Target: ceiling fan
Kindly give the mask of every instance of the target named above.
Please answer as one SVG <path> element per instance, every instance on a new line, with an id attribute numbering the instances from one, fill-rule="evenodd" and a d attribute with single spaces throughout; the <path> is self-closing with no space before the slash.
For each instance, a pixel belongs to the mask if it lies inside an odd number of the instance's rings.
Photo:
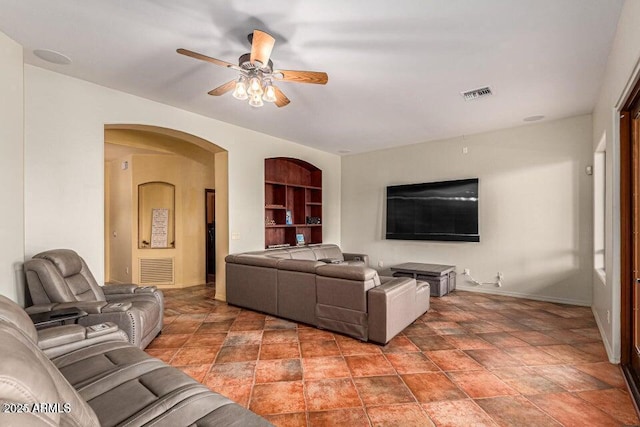
<path id="1" fill-rule="evenodd" d="M 319 84 L 326 84 L 329 76 L 323 72 L 284 70 L 274 69 L 270 56 L 275 43 L 274 37 L 264 31 L 254 30 L 248 37 L 251 44 L 251 52 L 240 56 L 237 65 L 182 48 L 177 49 L 177 53 L 238 71 L 241 75 L 236 79 L 232 80 L 208 92 L 211 96 L 219 96 L 233 90 L 233 96 L 240 100 L 249 100 L 249 104 L 254 107 L 262 107 L 263 101 L 272 102 L 278 107 L 284 107 L 291 102 L 278 87 L 272 84 L 274 80 L 288 82 Z"/>

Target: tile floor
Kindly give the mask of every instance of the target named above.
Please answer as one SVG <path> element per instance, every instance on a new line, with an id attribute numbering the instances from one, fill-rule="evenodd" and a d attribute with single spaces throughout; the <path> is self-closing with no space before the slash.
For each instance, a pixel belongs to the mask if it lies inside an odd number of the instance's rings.
<path id="1" fill-rule="evenodd" d="M 365 343 L 343 336 L 215 301 L 213 287 L 202 286 L 181 290 L 166 290 L 165 326 L 162 334 L 151 343 L 146 352 L 183 370 L 194 378 L 280 426 L 517 426 L 615 426 L 640 424 L 625 386 L 619 367 L 609 363 L 591 311 L 587 308 L 458 291 L 446 297 L 431 299 L 431 309 L 385 346 Z"/>

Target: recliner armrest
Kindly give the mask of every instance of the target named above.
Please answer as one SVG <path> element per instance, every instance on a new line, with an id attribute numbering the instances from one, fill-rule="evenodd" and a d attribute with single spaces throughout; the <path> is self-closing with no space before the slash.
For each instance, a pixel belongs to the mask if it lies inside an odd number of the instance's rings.
<path id="1" fill-rule="evenodd" d="M 25 309 L 26 312 L 30 314 L 40 313 L 69 308 L 76 308 L 85 311 L 89 314 L 94 314 L 101 313 L 103 307 L 107 305 L 107 302 L 103 301 L 73 301 L 75 302 L 57 303 L 50 303 L 34 305 Z"/>
<path id="2" fill-rule="evenodd" d="M 127 342 L 129 337 L 112 322 L 105 322 L 100 324 L 88 326 L 83 326 L 78 324 L 58 326 L 40 330 L 38 332 L 38 347 L 50 358 L 59 356 L 81 348 L 99 343 L 111 341 Z"/>
<path id="3" fill-rule="evenodd" d="M 345 262 L 350 262 L 352 263 L 357 262 L 361 262 L 365 265 L 363 266 L 368 266 L 369 264 L 369 259 L 368 255 L 364 254 L 354 253 L 343 253 L 343 255 Z"/>
<path id="4" fill-rule="evenodd" d="M 116 284 L 114 285 L 105 285 L 101 287 L 102 290 L 105 295 L 118 294 L 133 294 L 138 286 L 134 284 Z"/>
<path id="5" fill-rule="evenodd" d="M 102 308 L 102 313 L 123 312 L 127 311 L 128 310 L 132 307 L 132 303 L 130 302 L 114 302 L 106 305 Z"/>

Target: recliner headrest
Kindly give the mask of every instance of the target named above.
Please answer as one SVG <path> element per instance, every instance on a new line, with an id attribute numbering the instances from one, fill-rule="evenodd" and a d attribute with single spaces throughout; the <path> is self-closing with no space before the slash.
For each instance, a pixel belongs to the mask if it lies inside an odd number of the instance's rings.
<path id="1" fill-rule="evenodd" d="M 53 263 L 60 272 L 63 277 L 69 277 L 80 273 L 82 269 L 82 261 L 80 256 L 75 251 L 68 249 L 56 249 L 43 252 L 34 256 L 33 258 L 40 258 L 45 259 Z"/>

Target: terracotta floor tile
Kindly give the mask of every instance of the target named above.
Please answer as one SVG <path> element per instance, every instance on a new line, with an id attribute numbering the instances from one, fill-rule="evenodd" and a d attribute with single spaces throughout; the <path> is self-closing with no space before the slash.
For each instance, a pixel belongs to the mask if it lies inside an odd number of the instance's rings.
<path id="1" fill-rule="evenodd" d="M 262 338 L 262 330 L 258 331 L 230 331 L 227 335 L 225 340 L 223 346 L 250 345 L 260 345 Z"/>
<path id="2" fill-rule="evenodd" d="M 457 427 L 461 426 L 488 427 L 493 427 L 497 424 L 471 399 L 447 401 L 423 404 L 424 409 L 437 426 L 442 427 Z"/>
<path id="3" fill-rule="evenodd" d="M 170 363 L 170 361 L 179 349 L 178 348 L 164 349 L 148 348 L 144 350 L 148 354 L 161 360 L 166 363 Z"/>
<path id="4" fill-rule="evenodd" d="M 309 412 L 309 427 L 333 427 L 338 426 L 361 427 L 369 427 L 370 425 L 369 420 L 363 408 L 353 408 L 351 409 L 342 409 L 329 411 L 315 412 Z"/>
<path id="5" fill-rule="evenodd" d="M 555 357 L 564 363 L 570 363 L 574 364 L 581 363 L 598 362 L 603 360 L 599 357 L 577 348 L 572 345 L 563 344 L 563 345 L 540 346 L 539 348 Z"/>
<path id="6" fill-rule="evenodd" d="M 385 355 L 387 359 L 392 365 L 398 374 L 404 374 L 437 371 L 440 369 L 422 353 L 418 352 L 419 353 L 394 353 Z"/>
<path id="7" fill-rule="evenodd" d="M 367 406 L 381 405 L 403 403 L 411 403 L 415 402 L 413 395 L 397 374 L 391 376 L 381 376 L 354 378 L 355 385 L 363 402 Z"/>
<path id="8" fill-rule="evenodd" d="M 456 348 L 461 350 L 482 349 L 495 349 L 496 347 L 479 337 L 475 335 L 468 335 L 449 335 L 444 337 L 444 339 Z"/>
<path id="9" fill-rule="evenodd" d="M 175 354 L 171 361 L 171 365 L 176 366 L 196 365 L 213 363 L 218 353 L 218 347 L 184 347 Z"/>
<path id="10" fill-rule="evenodd" d="M 465 353 L 487 369 L 492 369 L 505 367 L 520 366 L 524 365 L 523 363 L 500 349 L 481 349 L 477 350 L 466 350 Z"/>
<path id="11" fill-rule="evenodd" d="M 286 342 L 288 343 L 268 344 L 262 344 L 260 351 L 260 359 L 280 359 L 299 358 L 300 356 L 299 346 L 297 342 Z"/>
<path id="12" fill-rule="evenodd" d="M 317 329 L 313 328 L 298 328 L 298 338 L 300 342 L 307 341 L 317 341 L 334 340 L 334 336 L 332 332 Z"/>
<path id="13" fill-rule="evenodd" d="M 162 349 L 173 348 L 179 348 L 183 346 L 188 340 L 191 336 L 190 334 L 171 334 L 169 335 L 161 335 L 153 340 L 147 348 L 149 349 L 164 348 Z"/>
<path id="14" fill-rule="evenodd" d="M 339 378 L 350 377 L 350 371 L 346 362 L 342 356 L 336 356 L 332 357 L 324 357 L 302 358 L 302 364 L 304 379 L 307 380 L 331 378 Z"/>
<path id="15" fill-rule="evenodd" d="M 265 320 L 264 330 L 286 330 L 291 329 L 295 330 L 297 327 L 296 323 L 285 319 L 275 318 Z"/>
<path id="16" fill-rule="evenodd" d="M 215 364 L 224 363 L 250 361 L 257 360 L 260 349 L 260 345 L 241 345 L 237 346 L 229 346 L 221 348 L 215 360 Z"/>
<path id="17" fill-rule="evenodd" d="M 342 354 L 346 356 L 351 355 L 374 354 L 381 354 L 381 347 L 375 344 L 370 343 L 366 343 L 356 340 L 349 338 L 344 339 L 337 339 L 337 342 Z"/>
<path id="18" fill-rule="evenodd" d="M 252 383 L 254 380 L 255 371 L 257 363 L 253 361 L 251 362 L 242 362 L 219 364 L 212 365 L 210 370 L 203 380 L 203 384 L 204 384 L 213 389 L 224 384 L 235 384 Z"/>
<path id="19" fill-rule="evenodd" d="M 444 298 L 431 298 L 431 309 L 384 346 L 361 342 L 350 337 L 272 316 L 231 306 L 216 300 L 213 285 L 180 289 L 165 289 L 165 333 L 153 340 L 146 352 L 175 365 L 189 375 L 240 404 L 263 412 L 269 421 L 279 426 L 310 426 L 432 425 L 428 413 L 439 426 L 456 425 L 555 425 L 559 421 L 566 425 L 593 425 L 638 424 L 619 368 L 609 362 L 591 309 L 503 296 L 454 291 Z"/>
<path id="20" fill-rule="evenodd" d="M 538 331 L 514 331 L 508 333 L 519 339 L 526 342 L 531 345 L 551 345 L 558 344 L 562 343 L 558 340 Z"/>
<path id="21" fill-rule="evenodd" d="M 484 340 L 488 342 L 501 349 L 516 347 L 529 346 L 528 343 L 506 332 L 499 332 L 495 333 L 480 333 L 477 335 Z"/>
<path id="22" fill-rule="evenodd" d="M 294 329 L 289 329 L 285 330 L 264 330 L 262 337 L 262 343 L 269 344 L 278 343 L 293 342 L 297 342 L 297 331 Z"/>
<path id="23" fill-rule="evenodd" d="M 546 331 L 545 334 L 556 339 L 562 343 L 567 344 L 572 344 L 590 342 L 594 341 L 593 339 L 582 334 L 579 334 L 571 330 L 565 329 L 554 330 Z"/>
<path id="24" fill-rule="evenodd" d="M 463 371 L 449 372 L 448 375 L 455 384 L 473 398 L 482 398 L 517 394 L 517 391 L 491 373 L 484 370 L 479 371 Z"/>
<path id="25" fill-rule="evenodd" d="M 607 384 L 571 366 L 542 366 L 534 368 L 536 374 L 540 375 L 557 384 L 566 390 L 572 392 L 610 388 Z"/>
<path id="26" fill-rule="evenodd" d="M 372 426 L 389 427 L 395 427 L 399 426 L 406 427 L 420 427 L 435 426 L 426 414 L 418 404 L 405 404 L 401 405 L 378 406 L 367 408 L 367 413 L 371 421 Z"/>
<path id="27" fill-rule="evenodd" d="M 403 334 L 407 336 L 422 336 L 435 335 L 437 334 L 435 330 L 429 327 L 424 323 L 419 323 L 415 322 L 403 330 Z M 427 314 L 432 315 L 433 314 L 431 310 Z"/>
<path id="28" fill-rule="evenodd" d="M 455 349 L 455 346 L 445 340 L 442 336 L 438 335 L 418 335 L 416 336 L 412 335 L 407 337 L 422 351 L 427 351 L 444 350 Z"/>
<path id="29" fill-rule="evenodd" d="M 234 320 L 225 320 L 227 321 L 211 322 L 205 322 L 201 324 L 199 328 L 195 332 L 196 334 L 207 333 L 211 333 L 228 332 Z"/>
<path id="30" fill-rule="evenodd" d="M 555 394 L 544 394 L 528 397 L 534 404 L 565 426 L 570 427 L 596 426 L 600 427 L 613 426 L 621 426 L 619 422 L 593 405 L 569 393 L 557 393 Z"/>
<path id="31" fill-rule="evenodd" d="M 343 379 L 335 379 L 315 380 L 305 381 L 305 394 L 308 411 L 319 411 L 344 408 L 355 408 L 363 406 L 352 380 L 345 378 Z"/>
<path id="32" fill-rule="evenodd" d="M 352 376 L 356 377 L 367 376 L 374 376 L 395 374 L 395 371 L 393 367 L 385 357 L 386 356 L 380 354 L 378 355 L 368 355 L 346 356 L 345 360 L 351 372 Z"/>
<path id="33" fill-rule="evenodd" d="M 437 351 L 430 351 L 425 353 L 439 368 L 445 371 L 470 370 L 480 369 L 483 367 L 461 350 L 439 350 Z"/>
<path id="34" fill-rule="evenodd" d="M 529 366 L 538 365 L 548 365 L 559 364 L 563 363 L 559 359 L 536 347 L 527 345 L 526 347 L 517 347 L 504 349 L 505 352 L 514 358 Z"/>
<path id="35" fill-rule="evenodd" d="M 311 357 L 332 356 L 336 356 L 341 355 L 340 351 L 337 344 L 335 340 L 327 341 L 321 341 L 308 341 L 300 342 L 300 346 L 302 357 Z"/>
<path id="36" fill-rule="evenodd" d="M 286 381 L 299 381 L 303 379 L 303 373 L 300 359 L 274 359 L 272 360 L 259 360 L 256 367 L 255 379 L 256 383 L 264 383 Z"/>
<path id="37" fill-rule="evenodd" d="M 265 320 L 252 320 L 240 321 L 236 319 L 231 326 L 229 330 L 232 331 L 263 331 L 265 324 Z"/>
<path id="38" fill-rule="evenodd" d="M 381 348 L 384 353 L 398 353 L 419 352 L 420 350 L 405 336 L 397 335 L 389 341 L 386 345 Z"/>
<path id="39" fill-rule="evenodd" d="M 581 371 L 614 387 L 621 388 L 625 388 L 626 384 L 619 365 L 615 365 L 608 362 L 597 362 L 595 363 L 575 365 L 574 367 Z"/>
<path id="40" fill-rule="evenodd" d="M 249 408 L 249 400 L 253 387 L 252 382 L 237 382 L 235 383 L 226 383 L 212 387 L 207 384 L 207 385 L 211 390 L 224 396 L 232 400 L 245 408 Z"/>
<path id="41" fill-rule="evenodd" d="M 249 409 L 259 414 L 274 414 L 298 412 L 306 410 L 303 387 L 302 381 L 293 381 L 291 382 L 279 382 L 264 384 L 256 384 L 253 388 L 250 402 Z"/>
<path id="42" fill-rule="evenodd" d="M 190 337 L 184 345 L 186 347 L 220 347 L 225 340 L 227 333 L 208 333 L 206 334 L 196 334 Z"/>
<path id="43" fill-rule="evenodd" d="M 176 367 L 197 381 L 202 382 L 209 371 L 211 367 L 211 364 L 203 364 L 199 365 L 177 366 Z"/>
<path id="44" fill-rule="evenodd" d="M 299 412 L 297 413 L 280 414 L 270 415 L 264 415 L 263 417 L 268 421 L 274 425 L 278 427 L 307 427 L 307 416 L 305 412 Z"/>
<path id="45" fill-rule="evenodd" d="M 453 400 L 467 398 L 467 395 L 461 390 L 443 373 L 437 372 L 431 373 L 423 373 L 402 375 L 401 377 L 419 402 L 429 402 L 447 400 Z"/>
<path id="46" fill-rule="evenodd" d="M 626 425 L 639 425 L 640 422 L 634 408 L 633 403 L 628 393 L 619 389 L 609 389 L 603 390 L 588 391 L 576 393 L 579 397 L 585 400 L 611 416 Z"/>
<path id="47" fill-rule="evenodd" d="M 185 321 L 179 322 L 175 321 L 170 324 L 166 326 L 162 329 L 163 334 L 191 334 L 195 332 L 199 327 L 202 323 L 202 321 Z"/>
<path id="48" fill-rule="evenodd" d="M 503 397 L 498 397 L 483 399 L 477 399 L 475 402 L 490 416 L 501 426 L 518 427 L 529 426 L 533 427 L 552 426 L 560 426 L 557 422 L 535 406 L 528 400 L 522 396 L 507 396 Z"/>

